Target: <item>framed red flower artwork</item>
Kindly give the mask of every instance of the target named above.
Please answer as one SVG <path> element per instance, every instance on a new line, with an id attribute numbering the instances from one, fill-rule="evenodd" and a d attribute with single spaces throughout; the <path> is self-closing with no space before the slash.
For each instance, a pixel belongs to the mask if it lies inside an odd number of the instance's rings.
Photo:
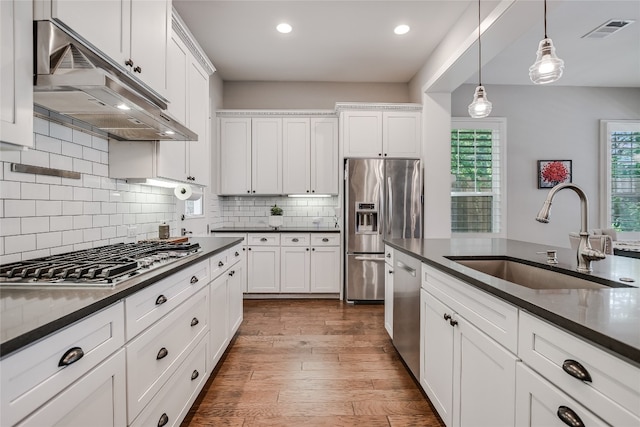
<path id="1" fill-rule="evenodd" d="M 559 184 L 572 182 L 572 160 L 537 160 L 538 187 L 540 189 L 551 188 Z"/>

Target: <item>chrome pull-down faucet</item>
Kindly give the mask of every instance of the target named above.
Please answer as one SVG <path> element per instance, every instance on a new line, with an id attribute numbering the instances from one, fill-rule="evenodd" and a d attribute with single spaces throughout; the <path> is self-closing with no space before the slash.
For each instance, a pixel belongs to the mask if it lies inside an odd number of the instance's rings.
<path id="1" fill-rule="evenodd" d="M 581 211 L 581 217 L 580 240 L 577 251 L 577 260 L 578 264 L 577 269 L 578 272 L 588 273 L 592 272 L 591 261 L 597 261 L 606 257 L 604 253 L 591 247 L 589 240 L 588 225 L 588 202 L 587 197 L 583 190 L 571 183 L 563 183 L 555 186 L 550 190 L 544 203 L 536 218 L 537 222 L 545 223 L 549 223 L 550 211 L 553 198 L 558 191 L 568 188 L 577 193 L 580 199 Z"/>

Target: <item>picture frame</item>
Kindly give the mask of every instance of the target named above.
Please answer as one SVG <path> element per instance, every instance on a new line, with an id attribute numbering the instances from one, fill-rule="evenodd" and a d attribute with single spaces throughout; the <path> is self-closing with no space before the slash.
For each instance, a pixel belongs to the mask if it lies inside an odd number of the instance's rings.
<path id="1" fill-rule="evenodd" d="M 572 182 L 572 160 L 537 160 L 537 173 L 538 189 L 548 189 L 562 183 L 568 183 Z"/>

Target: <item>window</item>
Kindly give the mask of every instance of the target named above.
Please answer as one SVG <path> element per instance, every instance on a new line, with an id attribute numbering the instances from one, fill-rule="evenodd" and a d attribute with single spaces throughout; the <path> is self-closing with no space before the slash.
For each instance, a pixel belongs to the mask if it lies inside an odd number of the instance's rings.
<path id="1" fill-rule="evenodd" d="M 601 120 L 602 176 L 601 218 L 604 224 L 603 228 L 615 228 L 618 233 L 629 233 L 629 237 L 640 236 L 640 223 L 640 121 L 611 121 Z"/>
<path id="2" fill-rule="evenodd" d="M 451 136 L 451 219 L 452 233 L 464 233 L 467 237 L 470 233 L 484 235 L 489 234 L 496 237 L 503 237 L 506 233 L 506 191 L 504 186 L 506 171 L 504 166 L 506 134 L 506 123 L 504 119 L 481 119 L 477 120 L 453 118 Z"/>
<path id="3" fill-rule="evenodd" d="M 193 195 L 199 195 L 198 198 L 189 199 L 185 200 L 185 217 L 195 217 L 204 215 L 204 208 L 203 210 L 204 203 L 204 196 L 201 188 L 197 188 L 198 192 L 194 191 Z"/>

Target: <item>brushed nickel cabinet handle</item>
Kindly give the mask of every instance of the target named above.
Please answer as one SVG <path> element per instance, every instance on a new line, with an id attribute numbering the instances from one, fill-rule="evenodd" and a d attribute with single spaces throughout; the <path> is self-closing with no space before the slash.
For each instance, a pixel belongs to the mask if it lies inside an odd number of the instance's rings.
<path id="1" fill-rule="evenodd" d="M 264 237 L 263 237 L 259 240 L 262 242 L 266 242 L 268 239 Z"/>
<path id="2" fill-rule="evenodd" d="M 299 242 L 299 239 L 298 238 L 294 238 L 293 237 L 292 242 Z"/>
<path id="3" fill-rule="evenodd" d="M 199 324 L 199 320 L 195 317 L 191 320 L 190 325 L 191 327 L 195 326 Z"/>
<path id="4" fill-rule="evenodd" d="M 197 370 L 194 370 L 191 375 L 191 379 L 192 381 L 196 379 L 197 377 L 198 379 L 199 373 Z"/>
<path id="5" fill-rule="evenodd" d="M 563 362 L 562 369 L 568 374 L 575 378 L 585 382 L 592 382 L 592 379 L 587 369 L 577 361 L 570 359 L 568 359 Z"/>
<path id="6" fill-rule="evenodd" d="M 157 305 L 161 305 L 167 302 L 167 298 L 163 295 L 159 295 L 156 300 L 155 304 Z"/>
<path id="7" fill-rule="evenodd" d="M 61 367 L 68 366 L 76 362 L 81 359 L 84 355 L 82 348 L 78 347 L 73 347 L 65 352 L 59 361 L 58 366 Z"/>
<path id="8" fill-rule="evenodd" d="M 323 243 L 324 242 L 328 242 L 330 240 L 327 238 L 322 238 Z"/>
<path id="9" fill-rule="evenodd" d="M 557 416 L 567 425 L 571 427 L 584 427 L 585 425 L 578 415 L 570 408 L 565 406 L 560 406 L 557 411 Z"/>
<path id="10" fill-rule="evenodd" d="M 190 280 L 190 284 L 194 284 L 198 282 L 199 280 L 194 274 Z"/>
<path id="11" fill-rule="evenodd" d="M 169 419 L 166 413 L 163 413 L 160 418 L 157 425 L 158 427 L 162 427 L 166 425 L 168 423 Z"/>

